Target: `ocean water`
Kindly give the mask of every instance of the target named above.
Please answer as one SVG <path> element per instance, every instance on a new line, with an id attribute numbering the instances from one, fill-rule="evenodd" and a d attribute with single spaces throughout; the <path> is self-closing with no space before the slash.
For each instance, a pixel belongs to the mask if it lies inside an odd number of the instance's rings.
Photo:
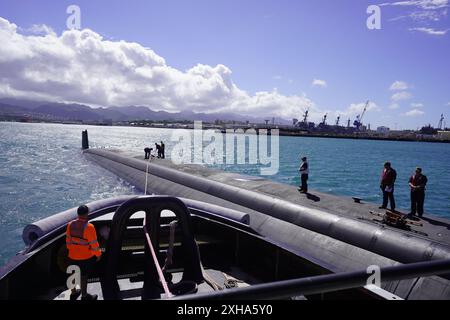
<path id="1" fill-rule="evenodd" d="M 27 224 L 82 203 L 123 194 L 138 194 L 138 190 L 107 171 L 86 160 L 81 153 L 81 131 L 88 128 L 91 147 L 117 148 L 131 151 L 142 152 L 143 147 L 163 140 L 166 145 L 166 156 L 170 156 L 170 151 L 176 142 L 170 142 L 173 130 L 123 127 L 105 127 L 51 124 L 37 124 L 0 122 L 0 244 L 0 266 L 24 246 L 21 237 L 23 227 Z M 280 168 L 278 174 L 266 178 L 292 185 L 299 185 L 298 168 L 300 155 L 307 155 L 310 162 L 310 177 L 309 184 L 311 189 L 343 196 L 357 196 L 376 203 L 380 203 L 379 180 L 383 162 L 389 160 L 397 171 L 398 175 L 395 193 L 397 206 L 408 211 L 409 201 L 408 179 L 416 166 L 422 166 L 429 180 L 425 206 L 426 212 L 450 218 L 450 144 L 333 139 L 317 138 L 280 137 Z M 252 175 L 260 175 L 259 167 L 254 165 L 218 165 L 222 170 Z"/>

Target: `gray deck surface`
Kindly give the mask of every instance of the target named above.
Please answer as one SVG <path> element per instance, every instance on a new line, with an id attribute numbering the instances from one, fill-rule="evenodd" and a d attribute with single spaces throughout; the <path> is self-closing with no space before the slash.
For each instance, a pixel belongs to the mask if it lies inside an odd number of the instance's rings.
<path id="1" fill-rule="evenodd" d="M 85 154 L 86 158 L 115 174 L 142 191 L 146 185 L 150 194 L 168 195 L 196 200 L 249 214 L 249 226 L 260 235 L 291 251 L 307 260 L 335 273 L 362 270 L 371 265 L 385 267 L 404 263 L 417 262 L 432 259 L 445 259 L 450 257 L 450 220 L 428 215 L 419 221 L 422 225 L 410 225 L 410 230 L 404 230 L 381 224 L 382 217 L 372 215 L 371 211 L 381 213 L 378 203 L 355 203 L 351 197 L 336 196 L 315 191 L 313 184 L 309 194 L 301 194 L 295 186 L 275 182 L 259 177 L 242 175 L 190 164 L 176 165 L 169 160 L 153 159 L 147 176 L 145 161 L 141 154 L 110 149 L 89 149 Z M 382 288 L 405 299 L 450 299 L 450 281 L 441 277 L 432 276 L 384 283 Z"/>
<path id="2" fill-rule="evenodd" d="M 168 167 L 187 173 L 253 191 L 282 199 L 303 206 L 322 210 L 343 216 L 365 221 L 376 224 L 381 224 L 382 218 L 371 213 L 371 211 L 378 213 L 386 213 L 382 209 L 378 209 L 380 204 L 369 203 L 362 200 L 362 203 L 355 203 L 351 197 L 337 196 L 320 192 L 310 189 L 309 194 L 301 194 L 298 190 L 296 186 L 288 185 L 253 176 L 249 176 L 208 168 L 200 165 L 188 164 L 177 165 L 166 159 L 158 159 L 154 158 L 151 163 Z M 446 245 L 450 245 L 450 220 L 431 215 L 425 213 L 423 218 L 415 222 L 422 224 L 422 226 L 412 225 L 408 224 L 410 230 L 403 230 L 398 228 L 387 226 L 386 227 L 396 231 L 405 233 L 434 240 Z M 144 160 L 144 157 L 129 152 L 117 151 L 123 154 L 137 159 Z"/>
<path id="3" fill-rule="evenodd" d="M 250 283 L 255 283 L 258 281 L 250 276 L 236 269 L 233 269 L 226 273 L 218 270 L 208 269 L 205 272 L 221 286 L 225 289 L 223 284 L 227 278 L 238 279 L 237 287 L 245 287 L 250 285 Z M 129 278 L 118 279 L 119 286 L 123 300 L 141 300 L 141 291 L 143 287 L 143 281 L 131 282 Z M 88 282 L 88 293 L 97 295 L 99 300 L 104 300 L 100 282 L 96 280 Z M 70 290 L 68 289 L 59 294 L 53 291 L 49 293 L 49 298 L 55 300 L 69 300 L 70 296 Z M 205 282 L 199 284 L 197 293 L 203 293 L 214 292 L 213 288 Z M 180 281 L 182 277 L 182 272 L 178 272 L 176 273 L 172 273 L 173 278 L 172 280 L 174 284 Z M 304 297 L 300 295 L 299 299 L 304 299 Z M 164 298 L 162 294 L 160 298 Z M 230 288 L 225 290 L 231 290 Z M 78 300 L 80 300 L 79 296 Z"/>

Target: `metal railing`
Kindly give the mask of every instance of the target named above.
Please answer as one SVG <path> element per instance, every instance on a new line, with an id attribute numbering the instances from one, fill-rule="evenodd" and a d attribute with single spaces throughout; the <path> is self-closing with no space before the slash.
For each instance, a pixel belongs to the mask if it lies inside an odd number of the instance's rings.
<path id="1" fill-rule="evenodd" d="M 363 269 L 363 271 L 349 272 L 296 279 L 282 281 L 255 285 L 243 288 L 189 295 L 174 297 L 173 300 L 237 300 L 284 299 L 301 295 L 310 295 L 363 287 L 367 285 L 368 279 L 372 274 Z M 381 268 L 380 273 L 381 282 L 409 279 L 437 275 L 450 274 L 450 259 L 433 261 L 421 262 Z"/>

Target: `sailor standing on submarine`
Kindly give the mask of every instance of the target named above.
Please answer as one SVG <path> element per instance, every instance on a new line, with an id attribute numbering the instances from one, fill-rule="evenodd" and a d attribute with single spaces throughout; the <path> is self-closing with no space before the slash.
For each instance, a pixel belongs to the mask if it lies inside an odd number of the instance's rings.
<path id="1" fill-rule="evenodd" d="M 394 186 L 397 177 L 397 173 L 392 167 L 390 162 L 384 162 L 384 168 L 381 175 L 380 188 L 383 194 L 383 202 L 379 209 L 386 209 L 389 200 L 392 212 L 395 212 Z"/>
<path id="2" fill-rule="evenodd" d="M 307 183 L 309 172 L 309 165 L 306 157 L 303 157 L 301 158 L 302 162 L 300 166 L 299 170 L 301 177 L 301 185 L 299 189 L 300 192 L 302 193 L 306 193 L 308 192 L 308 188 Z"/>

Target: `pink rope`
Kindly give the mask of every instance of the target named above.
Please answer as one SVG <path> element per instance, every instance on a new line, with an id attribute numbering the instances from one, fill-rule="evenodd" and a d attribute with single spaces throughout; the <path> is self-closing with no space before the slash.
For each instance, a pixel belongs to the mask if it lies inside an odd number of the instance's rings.
<path id="1" fill-rule="evenodd" d="M 143 223 L 144 230 L 146 237 L 152 256 L 154 262 L 161 282 L 165 293 L 168 298 L 174 297 L 173 296 L 169 290 L 168 286 L 159 263 L 155 252 L 149 235 L 146 226 L 146 219 L 144 216 L 144 225 Z"/>

